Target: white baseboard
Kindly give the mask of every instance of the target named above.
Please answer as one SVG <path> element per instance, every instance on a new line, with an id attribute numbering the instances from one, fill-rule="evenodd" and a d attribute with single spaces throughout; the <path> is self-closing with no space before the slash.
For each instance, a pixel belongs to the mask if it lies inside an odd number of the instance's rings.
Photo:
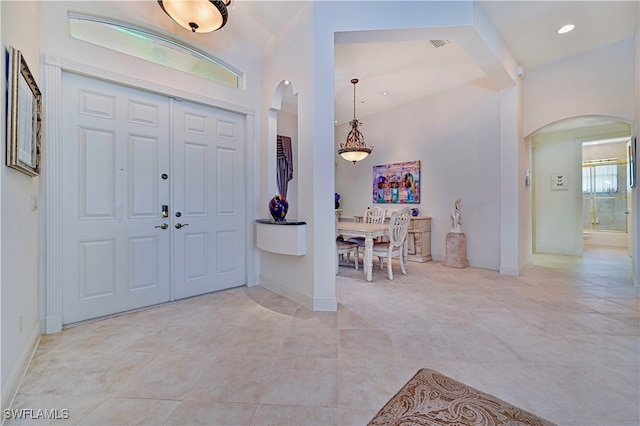
<path id="1" fill-rule="evenodd" d="M 336 312 L 337 310 L 337 299 L 333 298 L 335 299 L 314 299 L 314 306 L 313 310 L 316 311 L 321 311 Z"/>
<path id="2" fill-rule="evenodd" d="M 499 269 L 500 274 L 512 276 L 519 276 L 520 269 L 517 267 L 502 265 L 501 265 Z"/>
<path id="3" fill-rule="evenodd" d="M 260 277 L 260 285 L 301 305 L 313 311 L 313 298 L 307 296 L 295 290 L 278 283 L 272 281 L 263 277 Z"/>
<path id="4" fill-rule="evenodd" d="M 520 265 L 520 271 L 522 271 L 531 267 L 534 265 L 533 262 L 533 258 L 528 258 L 530 259 L 524 262 L 524 263 Z"/>
<path id="5" fill-rule="evenodd" d="M 581 256 L 580 249 L 568 249 L 549 247 L 537 247 L 535 251 L 537 253 L 553 254 L 573 256 Z"/>
<path id="6" fill-rule="evenodd" d="M 29 338 L 29 344 L 26 345 L 13 369 L 13 370 L 6 385 L 2 390 L 1 404 L 2 412 L 10 407 L 13 401 L 31 360 L 34 354 L 39 342 L 41 334 L 41 321 L 36 321 Z"/>
<path id="7" fill-rule="evenodd" d="M 52 315 L 45 318 L 45 334 L 50 334 L 60 332 L 62 329 L 62 317 L 61 313 L 56 315 Z"/>
<path id="8" fill-rule="evenodd" d="M 320 311 L 337 311 L 337 299 L 315 299 L 283 285 L 272 281 L 261 276 L 260 281 L 262 286 L 295 302 L 311 310 Z"/>
<path id="9" fill-rule="evenodd" d="M 498 271 L 501 269 L 500 265 L 497 263 L 488 262 L 484 261 L 480 261 L 469 258 L 467 259 L 469 262 L 470 266 L 480 268 Z"/>
<path id="10" fill-rule="evenodd" d="M 468 262 L 469 262 L 469 266 L 497 271 L 500 271 L 500 266 L 496 263 L 487 262 L 483 261 L 479 261 L 474 259 L 467 258 Z M 436 254 L 432 253 L 432 260 L 438 262 L 444 262 L 446 259 L 446 255 Z"/>

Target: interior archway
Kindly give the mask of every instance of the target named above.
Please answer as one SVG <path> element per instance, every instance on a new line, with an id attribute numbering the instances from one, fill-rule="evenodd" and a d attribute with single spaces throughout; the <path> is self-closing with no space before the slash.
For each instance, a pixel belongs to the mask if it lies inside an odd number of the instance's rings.
<path id="1" fill-rule="evenodd" d="M 626 145 L 631 139 L 634 127 L 628 121 L 614 117 L 602 116 L 580 116 L 557 121 L 541 128 L 526 138 L 531 145 L 531 166 L 530 180 L 532 187 L 532 249 L 534 253 L 560 254 L 582 256 L 585 247 L 602 246 L 620 249 L 621 254 L 633 255 L 633 224 L 629 212 L 632 201 L 632 192 L 628 183 L 627 150 Z M 615 180 L 607 190 L 585 191 L 582 181 L 593 182 L 583 177 L 583 166 L 607 163 Z M 590 226 L 602 222 L 603 226 Z"/>

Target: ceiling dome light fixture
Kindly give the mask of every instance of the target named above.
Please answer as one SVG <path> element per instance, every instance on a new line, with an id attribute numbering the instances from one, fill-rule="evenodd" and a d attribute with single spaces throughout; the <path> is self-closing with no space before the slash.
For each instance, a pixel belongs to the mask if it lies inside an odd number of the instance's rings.
<path id="1" fill-rule="evenodd" d="M 158 3 L 166 14 L 182 27 L 195 33 L 206 33 L 218 30 L 226 24 L 228 16 L 228 10 L 231 0 L 158 0 Z"/>
<path id="2" fill-rule="evenodd" d="M 361 124 L 356 117 L 356 84 L 360 81 L 355 78 L 350 81 L 354 86 L 354 116 L 350 123 L 351 129 L 347 136 L 346 144 L 340 144 L 340 149 L 338 150 L 338 154 L 347 161 L 351 161 L 355 164 L 356 162 L 364 159 L 373 151 L 373 147 L 367 147 L 364 141 L 364 137 L 358 129 L 358 126 Z"/>
<path id="3" fill-rule="evenodd" d="M 571 31 L 575 28 L 575 25 L 573 24 L 567 24 L 558 29 L 557 32 L 559 34 L 563 34 L 567 33 Z"/>

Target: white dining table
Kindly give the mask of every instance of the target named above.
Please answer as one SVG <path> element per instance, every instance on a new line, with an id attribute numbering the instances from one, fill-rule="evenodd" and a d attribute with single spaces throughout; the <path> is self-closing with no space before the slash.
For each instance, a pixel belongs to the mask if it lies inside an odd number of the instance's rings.
<path id="1" fill-rule="evenodd" d="M 389 229 L 389 224 L 376 224 L 357 222 L 353 222 L 339 221 L 337 226 L 338 230 L 338 233 L 344 237 L 365 237 L 365 243 L 364 266 L 367 281 L 372 281 L 373 249 L 373 243 L 376 238 L 388 235 Z"/>

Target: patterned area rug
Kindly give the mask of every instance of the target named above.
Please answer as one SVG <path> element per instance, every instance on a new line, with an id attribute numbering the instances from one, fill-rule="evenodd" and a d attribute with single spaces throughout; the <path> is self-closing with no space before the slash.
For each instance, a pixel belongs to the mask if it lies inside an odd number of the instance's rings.
<path id="1" fill-rule="evenodd" d="M 552 422 L 542 419 L 528 412 L 490 395 L 475 389 L 432 370 L 426 369 L 421 369 L 409 381 L 376 415 L 370 422 L 368 426 L 381 425 L 387 426 L 434 425 L 457 425 L 461 426 L 474 425 L 481 426 L 504 425 L 514 426 L 518 425 L 555 426 Z"/>

